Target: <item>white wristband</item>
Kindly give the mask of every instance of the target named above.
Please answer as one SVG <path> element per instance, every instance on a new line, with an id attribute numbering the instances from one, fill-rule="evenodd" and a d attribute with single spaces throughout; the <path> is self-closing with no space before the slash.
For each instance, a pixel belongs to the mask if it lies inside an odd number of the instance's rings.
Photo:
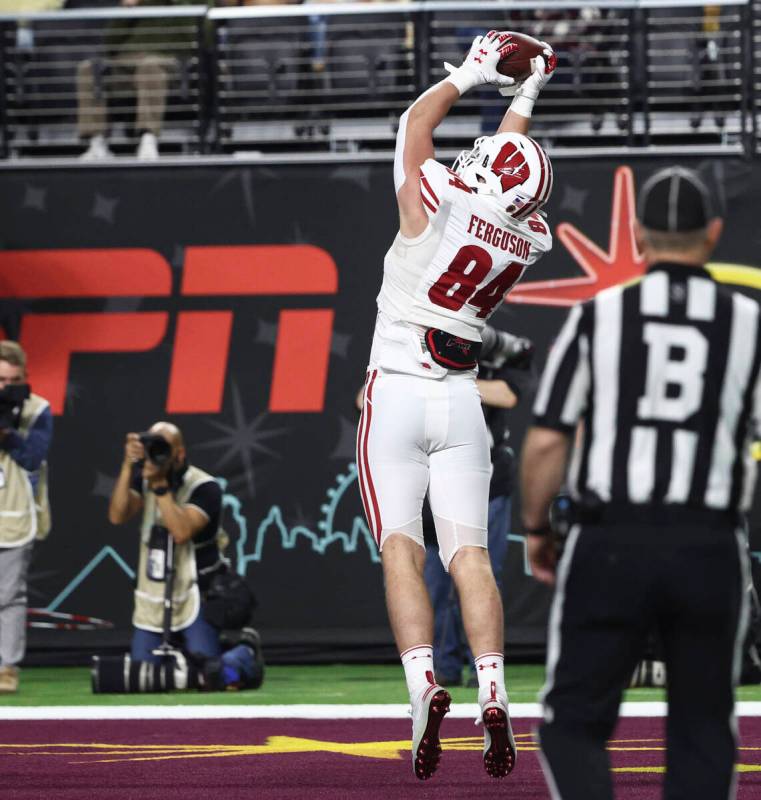
<path id="1" fill-rule="evenodd" d="M 461 97 L 466 92 L 478 84 L 478 78 L 474 75 L 472 71 L 461 67 L 451 72 L 444 80 L 453 84 L 457 89 Z"/>
<path id="2" fill-rule="evenodd" d="M 518 114 L 524 117 L 531 118 L 533 109 L 535 102 L 535 98 L 518 93 L 513 99 L 510 105 L 510 111 Z"/>

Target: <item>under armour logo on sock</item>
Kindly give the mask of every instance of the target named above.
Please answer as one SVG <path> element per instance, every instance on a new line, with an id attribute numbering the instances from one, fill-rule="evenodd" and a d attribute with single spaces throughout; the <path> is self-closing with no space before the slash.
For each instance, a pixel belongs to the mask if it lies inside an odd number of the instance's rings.
<path id="1" fill-rule="evenodd" d="M 485 670 L 486 668 L 490 668 L 497 669 L 497 663 L 495 662 L 490 663 L 492 664 L 479 664 L 477 668 L 481 671 Z"/>

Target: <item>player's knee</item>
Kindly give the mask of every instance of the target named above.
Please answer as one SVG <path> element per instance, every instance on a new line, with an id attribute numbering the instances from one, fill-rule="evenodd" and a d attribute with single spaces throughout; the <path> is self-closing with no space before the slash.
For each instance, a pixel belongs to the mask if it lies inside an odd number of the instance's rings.
<path id="1" fill-rule="evenodd" d="M 485 580 L 493 579 L 493 575 L 486 545 L 461 545 L 453 552 L 449 561 L 449 571 L 455 580 L 461 575 L 476 575 Z"/>
<path id="2" fill-rule="evenodd" d="M 418 537 L 412 533 L 404 531 L 384 531 L 381 540 L 380 548 L 382 561 L 386 562 L 401 558 L 405 560 L 424 561 L 425 551 L 422 534 Z"/>
<path id="3" fill-rule="evenodd" d="M 416 576 L 422 577 L 425 563 L 425 549 L 422 544 L 408 534 L 394 531 L 389 533 L 381 542 L 381 559 L 384 575 L 386 582 L 405 576 L 409 578 Z"/>
<path id="4" fill-rule="evenodd" d="M 478 560 L 485 557 L 488 564 L 487 537 L 487 529 L 468 525 L 440 517 L 434 514 L 434 518 L 439 548 L 440 558 L 445 569 L 449 572 L 454 561 L 457 560 L 458 564 L 464 560 L 462 554 L 466 554 L 464 558 L 469 563 L 473 560 Z"/>

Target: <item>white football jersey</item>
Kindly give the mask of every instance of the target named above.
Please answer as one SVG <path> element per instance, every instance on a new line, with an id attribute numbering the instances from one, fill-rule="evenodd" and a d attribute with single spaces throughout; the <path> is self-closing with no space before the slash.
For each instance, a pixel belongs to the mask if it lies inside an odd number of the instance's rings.
<path id="1" fill-rule="evenodd" d="M 552 247 L 552 239 L 546 219 L 535 213 L 523 221 L 516 220 L 500 210 L 492 198 L 472 192 L 457 174 L 432 158 L 421 166 L 420 184 L 423 201 L 429 220 L 427 230 L 412 240 L 398 233 L 385 257 L 383 283 L 377 300 L 379 311 L 391 321 L 436 328 L 471 341 L 480 341 L 483 326 L 524 271 Z"/>

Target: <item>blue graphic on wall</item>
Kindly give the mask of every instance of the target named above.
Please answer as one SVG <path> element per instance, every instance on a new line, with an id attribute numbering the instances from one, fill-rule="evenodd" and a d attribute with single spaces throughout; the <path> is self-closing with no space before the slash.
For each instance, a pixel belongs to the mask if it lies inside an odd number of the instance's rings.
<path id="1" fill-rule="evenodd" d="M 336 516 L 341 502 L 348 490 L 357 479 L 357 469 L 355 463 L 350 463 L 345 473 L 337 475 L 332 486 L 326 492 L 327 501 L 320 507 L 321 515 L 317 524 L 318 532 L 301 525 L 289 528 L 283 520 L 283 512 L 277 504 L 273 506 L 255 528 L 255 533 L 250 543 L 249 523 L 244 514 L 241 500 L 225 491 L 223 495 L 223 507 L 228 509 L 239 531 L 236 547 L 236 570 L 240 574 L 245 576 L 249 562 L 261 562 L 265 543 L 274 536 L 283 550 L 295 550 L 300 539 L 304 539 L 310 543 L 313 552 L 323 556 L 333 544 L 338 543 L 346 554 L 357 553 L 361 543 L 365 545 L 371 561 L 379 564 L 380 558 L 375 543 L 364 519 L 358 515 L 352 518 L 349 532 L 336 530 Z M 105 560 L 111 558 L 130 580 L 134 580 L 135 572 L 112 546 L 104 546 L 46 607 L 46 611 L 55 611 L 90 575 Z M 224 491 L 228 485 L 224 478 L 217 478 Z M 247 552 L 251 543 L 253 549 Z"/>
<path id="2" fill-rule="evenodd" d="M 135 572 L 124 560 L 116 550 L 110 546 L 104 546 L 88 563 L 51 602 L 46 608 L 47 611 L 55 611 L 68 596 L 85 581 L 88 576 L 107 558 L 111 557 L 132 581 L 135 577 Z"/>
<path id="3" fill-rule="evenodd" d="M 230 510 L 239 527 L 240 533 L 236 546 L 238 574 L 245 575 L 248 562 L 261 562 L 264 545 L 271 532 L 279 535 L 282 549 L 291 550 L 296 548 L 299 538 L 303 538 L 310 542 L 314 552 L 323 555 L 331 545 L 339 541 L 344 553 L 356 553 L 361 541 L 366 545 L 371 561 L 379 563 L 380 557 L 371 533 L 362 517 L 354 516 L 349 533 L 335 529 L 336 512 L 347 490 L 357 480 L 357 469 L 355 463 L 350 463 L 345 474 L 339 474 L 335 480 L 335 486 L 327 490 L 328 501 L 321 506 L 321 517 L 317 524 L 319 532 L 314 532 L 301 524 L 289 529 L 285 523 L 279 506 L 273 506 L 257 527 L 252 552 L 247 552 L 249 534 L 247 521 L 242 513 L 240 501 L 232 495 L 225 494 L 223 503 Z M 222 487 L 226 489 L 226 482 L 222 479 Z"/>
<path id="4" fill-rule="evenodd" d="M 374 563 L 380 563 L 380 556 L 370 531 L 363 517 L 352 516 L 349 531 L 338 530 L 336 520 L 340 505 L 348 490 L 357 480 L 357 464 L 349 463 L 345 472 L 337 475 L 332 486 L 326 491 L 326 502 L 320 506 L 320 516 L 316 532 L 303 525 L 289 526 L 284 522 L 282 508 L 274 504 L 256 527 L 250 526 L 244 514 L 241 501 L 234 495 L 226 492 L 227 482 L 224 478 L 216 478 L 223 489 L 223 507 L 228 510 L 239 531 L 235 547 L 236 570 L 241 575 L 246 575 L 249 563 L 262 561 L 265 544 L 271 540 L 278 541 L 282 550 L 295 550 L 302 539 L 309 542 L 314 553 L 324 556 L 333 545 L 338 544 L 345 555 L 357 553 L 362 546 L 366 547 L 370 560 Z M 111 558 L 130 580 L 134 580 L 135 572 L 113 547 L 105 546 L 97 553 L 47 606 L 46 611 L 55 611 L 93 572 L 105 560 Z M 507 538 L 523 548 L 523 570 L 525 575 L 530 576 L 525 537 L 511 533 Z"/>

